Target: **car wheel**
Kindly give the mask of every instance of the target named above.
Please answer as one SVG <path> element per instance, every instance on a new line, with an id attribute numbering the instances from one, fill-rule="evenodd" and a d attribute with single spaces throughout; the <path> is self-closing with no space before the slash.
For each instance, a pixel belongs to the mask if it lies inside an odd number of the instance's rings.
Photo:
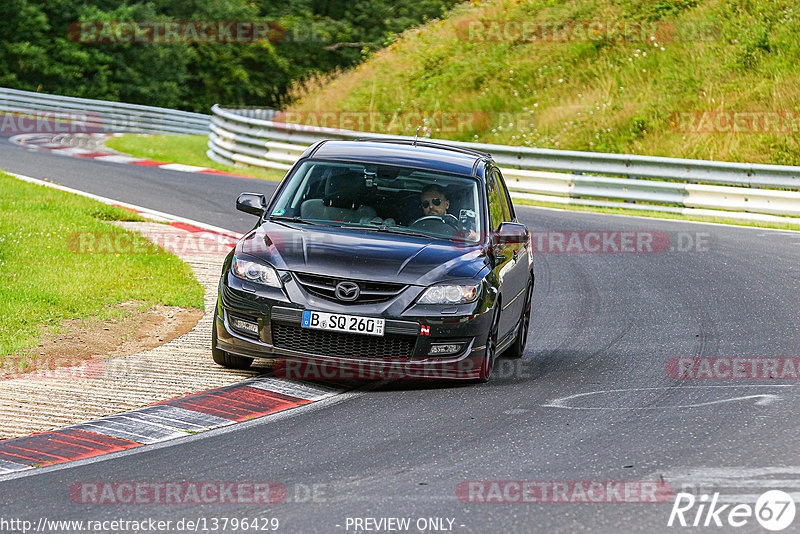
<path id="1" fill-rule="evenodd" d="M 490 379 L 496 357 L 496 353 L 499 313 L 499 301 L 498 303 L 498 308 L 494 315 L 493 321 L 490 332 L 487 338 L 486 344 L 485 355 L 481 365 L 480 375 L 476 382 L 483 383 L 488 382 Z"/>
<path id="2" fill-rule="evenodd" d="M 532 301 L 533 282 L 529 282 L 526 292 L 526 299 L 520 319 L 520 324 L 517 336 L 513 344 L 509 347 L 504 355 L 509 358 L 519 358 L 523 356 L 529 330 Z"/>
<path id="3" fill-rule="evenodd" d="M 215 306 L 214 318 L 212 328 L 212 340 L 211 345 L 212 357 L 215 363 L 227 368 L 244 370 L 249 369 L 252 363 L 253 359 L 230 354 L 217 348 L 217 334 L 216 330 L 217 316 L 216 308 Z"/>

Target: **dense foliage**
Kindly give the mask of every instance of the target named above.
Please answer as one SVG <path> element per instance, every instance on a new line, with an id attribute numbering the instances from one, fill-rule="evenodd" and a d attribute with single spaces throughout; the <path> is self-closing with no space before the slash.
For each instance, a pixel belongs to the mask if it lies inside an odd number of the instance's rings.
<path id="1" fill-rule="evenodd" d="M 319 0 L 129 0 L 121 3 L 113 0 L 2 0 L 0 7 L 0 86 L 83 97 L 106 99 L 206 112 L 212 104 L 275 106 L 291 83 L 310 74 L 351 66 L 399 32 L 411 26 L 439 16 L 456 2 L 452 0 L 351 0 L 347 2 Z M 79 21 L 277 21 L 285 31 L 280 40 L 241 43 L 182 42 L 165 44 L 116 42 L 85 43 L 69 34 L 70 26 Z"/>

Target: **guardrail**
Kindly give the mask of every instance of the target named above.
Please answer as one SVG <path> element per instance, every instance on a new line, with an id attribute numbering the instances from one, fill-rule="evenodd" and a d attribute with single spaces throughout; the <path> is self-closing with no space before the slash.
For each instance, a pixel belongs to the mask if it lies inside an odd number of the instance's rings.
<path id="1" fill-rule="evenodd" d="M 632 155 L 552 150 L 535 148 L 436 140 L 441 143 L 489 152 L 501 168 L 513 196 L 540 201 L 683 213 L 687 212 L 744 219 L 765 220 L 783 220 L 787 216 L 800 216 L 800 167 L 722 162 Z M 212 160 L 231 165 L 242 164 L 286 171 L 308 145 L 323 139 L 353 139 L 365 137 L 393 138 L 404 137 L 274 122 L 270 120 L 275 112 L 271 110 L 241 110 L 214 105 L 207 154 Z"/>
<path id="2" fill-rule="evenodd" d="M 89 131 L 113 133 L 117 132 L 191 134 L 205 135 L 209 133 L 210 115 L 150 106 L 63 96 L 4 88 L 0 88 L 0 113 L 25 114 L 40 117 L 44 114 L 60 122 L 78 123 Z"/>

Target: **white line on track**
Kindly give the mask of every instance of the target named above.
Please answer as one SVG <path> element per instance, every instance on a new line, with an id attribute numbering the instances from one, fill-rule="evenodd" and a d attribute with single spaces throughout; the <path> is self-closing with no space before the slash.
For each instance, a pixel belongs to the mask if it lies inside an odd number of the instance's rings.
<path id="1" fill-rule="evenodd" d="M 794 388 L 794 385 L 787 384 L 785 385 L 736 385 L 714 386 L 666 387 L 629 388 L 591 391 L 554 399 L 545 404 L 540 405 L 543 407 L 576 410 L 602 410 L 606 411 L 619 410 L 655 410 L 706 406 L 739 401 L 758 399 L 754 404 L 759 405 L 768 405 L 780 399 L 779 395 L 768 393 L 760 393 L 702 402 L 675 405 L 653 406 L 624 406 L 620 407 L 608 406 L 596 407 L 588 406 L 568 406 L 569 402 L 577 398 L 618 393 L 627 393 L 641 391 L 670 391 L 683 393 L 694 390 L 707 391 L 711 389 L 734 388 Z"/>

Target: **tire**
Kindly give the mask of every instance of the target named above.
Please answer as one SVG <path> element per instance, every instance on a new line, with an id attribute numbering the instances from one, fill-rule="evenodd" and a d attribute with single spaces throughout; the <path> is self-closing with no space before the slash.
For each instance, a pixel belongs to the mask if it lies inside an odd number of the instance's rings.
<path id="1" fill-rule="evenodd" d="M 490 380 L 496 356 L 498 326 L 499 312 L 500 310 L 498 302 L 498 308 L 494 315 L 493 322 L 486 343 L 485 355 L 481 367 L 480 373 L 476 382 L 481 383 L 485 383 Z"/>
<path id="2" fill-rule="evenodd" d="M 212 328 L 212 334 L 211 351 L 214 362 L 226 368 L 244 370 L 249 369 L 253 361 L 253 359 L 230 354 L 217 348 L 217 309 L 215 306 L 214 318 Z"/>
<path id="3" fill-rule="evenodd" d="M 526 292 L 526 298 L 520 318 L 519 329 L 516 339 L 506 351 L 504 357 L 515 359 L 520 358 L 523 356 L 529 330 L 530 322 L 530 315 L 532 303 L 532 297 L 533 283 L 529 282 Z"/>

